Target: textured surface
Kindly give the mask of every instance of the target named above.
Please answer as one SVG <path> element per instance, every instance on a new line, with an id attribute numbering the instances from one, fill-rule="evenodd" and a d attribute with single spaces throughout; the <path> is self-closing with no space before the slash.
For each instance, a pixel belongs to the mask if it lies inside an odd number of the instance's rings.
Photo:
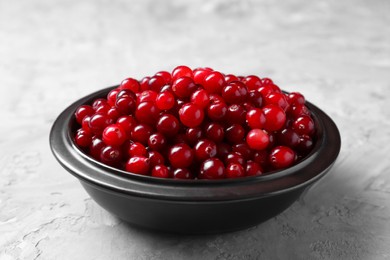
<path id="1" fill-rule="evenodd" d="M 200 1 L 94 1 L 58 0 L 12 1 L 0 0 L 0 86 L 3 93 L 0 98 L 0 259 L 259 259 L 390 259 L 390 145 L 390 15 L 390 2 L 385 0 L 363 1 L 286 1 L 278 4 L 272 0 L 250 1 L 240 0 Z M 74 100 L 93 91 L 117 83 L 127 76 L 141 77 L 162 69 L 169 70 L 178 65 L 209 66 L 222 71 L 240 74 L 256 74 L 273 78 L 283 89 L 300 91 L 332 117 L 340 128 L 343 143 L 340 156 L 331 172 L 289 209 L 277 217 L 261 225 L 235 233 L 207 236 L 178 236 L 152 233 L 132 227 L 111 216 L 90 199 L 76 179 L 62 169 L 52 156 L 48 143 L 49 130 L 57 115 Z"/>

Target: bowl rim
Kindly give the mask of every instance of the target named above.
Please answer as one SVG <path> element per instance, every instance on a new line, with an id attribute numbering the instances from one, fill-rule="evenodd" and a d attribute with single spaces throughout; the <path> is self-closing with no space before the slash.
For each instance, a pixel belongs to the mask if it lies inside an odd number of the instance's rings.
<path id="1" fill-rule="evenodd" d="M 52 153 L 61 165 L 74 176 L 81 180 L 112 191 L 135 196 L 171 200 L 194 201 L 213 201 L 246 199 L 271 196 L 309 185 L 323 176 L 328 171 L 337 158 L 341 147 L 341 140 L 339 131 L 331 118 L 316 106 L 306 100 L 306 104 L 311 112 L 317 128 L 317 139 L 311 152 L 300 162 L 286 169 L 275 171 L 270 174 L 234 179 L 210 180 L 193 180 L 165 179 L 131 173 L 101 163 L 81 151 L 73 142 L 72 131 L 75 125 L 74 113 L 78 106 L 90 103 L 93 99 L 106 96 L 109 91 L 117 87 L 117 85 L 96 91 L 76 101 L 60 113 L 51 128 L 49 140 Z"/>

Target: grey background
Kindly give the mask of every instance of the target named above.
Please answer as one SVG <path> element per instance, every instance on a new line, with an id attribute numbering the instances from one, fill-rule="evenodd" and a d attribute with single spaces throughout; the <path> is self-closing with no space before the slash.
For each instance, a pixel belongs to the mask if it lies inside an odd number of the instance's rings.
<path id="1" fill-rule="evenodd" d="M 54 0 L 14 1 L 0 0 L 0 148 L 0 259 L 271 259 L 390 259 L 390 164 L 389 160 L 390 120 L 390 2 L 385 0 L 363 1 L 304 1 L 238 0 L 162 1 Z M 132 227 L 111 216 L 90 199 L 76 179 L 60 167 L 51 154 L 48 143 L 49 130 L 56 116 L 73 101 L 91 92 L 119 82 L 129 76 L 139 78 L 163 70 L 171 70 L 182 63 L 192 67 L 207 66 L 224 72 L 244 75 L 253 74 L 271 78 L 286 91 L 299 91 L 329 114 L 339 126 L 342 136 L 342 151 L 332 171 L 284 213 L 256 227 L 233 233 L 205 236 L 179 236 L 158 234 Z"/>

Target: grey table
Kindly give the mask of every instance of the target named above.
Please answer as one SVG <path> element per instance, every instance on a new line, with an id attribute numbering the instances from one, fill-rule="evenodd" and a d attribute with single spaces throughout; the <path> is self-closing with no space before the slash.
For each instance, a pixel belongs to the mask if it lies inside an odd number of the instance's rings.
<path id="1" fill-rule="evenodd" d="M 2 0 L 0 7 L 0 145 L 0 260 L 17 259 L 390 259 L 390 72 L 390 2 L 385 0 L 365 1 L 269 1 L 222 0 L 214 1 L 120 1 L 32 0 L 10 1 Z M 193 67 L 208 66 L 224 72 L 244 75 L 253 74 L 272 78 L 282 89 L 299 91 L 329 114 L 339 126 L 342 136 L 342 148 L 339 158 L 331 172 L 290 208 L 277 217 L 250 229 L 227 234 L 203 236 L 177 236 L 150 232 L 130 226 L 113 217 L 91 200 L 76 180 L 55 161 L 49 149 L 48 136 L 51 125 L 58 114 L 73 101 L 93 91 L 112 85 L 129 76 L 140 78 L 163 69 L 170 70 L 181 63 Z"/>

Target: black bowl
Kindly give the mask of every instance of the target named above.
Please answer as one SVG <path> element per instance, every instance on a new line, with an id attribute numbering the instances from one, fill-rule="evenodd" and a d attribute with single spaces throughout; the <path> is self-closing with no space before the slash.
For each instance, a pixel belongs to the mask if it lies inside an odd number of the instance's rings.
<path id="1" fill-rule="evenodd" d="M 122 219 L 132 224 L 156 230 L 179 233 L 195 233 L 199 234 L 224 232 L 242 229 L 258 224 L 280 213 L 287 208 L 312 184 L 317 181 L 327 173 L 335 161 L 339 153 L 341 144 L 339 132 L 334 122 L 326 114 L 308 101 L 307 106 L 311 110 L 317 129 L 315 146 L 309 155 L 297 164 L 291 167 L 268 175 L 248 177 L 239 179 L 211 180 L 187 180 L 163 179 L 133 174 L 107 166 L 93 159 L 77 148 L 73 142 L 72 136 L 77 126 L 74 116 L 74 112 L 78 106 L 89 103 L 99 97 L 105 97 L 114 86 L 89 95 L 75 102 L 61 113 L 54 123 L 50 135 L 50 146 L 55 157 L 64 168 L 79 179 L 84 188 L 96 202 L 108 211 Z"/>

